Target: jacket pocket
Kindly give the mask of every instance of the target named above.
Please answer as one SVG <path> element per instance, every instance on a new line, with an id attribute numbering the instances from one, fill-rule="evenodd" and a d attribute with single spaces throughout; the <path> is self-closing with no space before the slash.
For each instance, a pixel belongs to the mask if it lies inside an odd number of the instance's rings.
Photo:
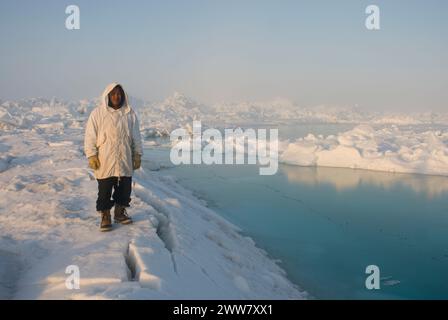
<path id="1" fill-rule="evenodd" d="M 105 144 L 107 140 L 107 136 L 105 132 L 100 132 L 97 138 L 97 148 L 99 148 Z"/>

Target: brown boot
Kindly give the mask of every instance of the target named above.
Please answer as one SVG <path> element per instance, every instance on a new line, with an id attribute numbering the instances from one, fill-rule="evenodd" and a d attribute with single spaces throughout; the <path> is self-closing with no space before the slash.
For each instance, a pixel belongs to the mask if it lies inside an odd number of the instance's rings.
<path id="1" fill-rule="evenodd" d="M 117 204 L 115 205 L 114 214 L 114 221 L 115 223 L 128 224 L 132 223 L 132 220 L 128 215 L 124 206 L 122 206 Z"/>
<path id="2" fill-rule="evenodd" d="M 111 220 L 110 210 L 105 210 L 100 212 L 101 214 L 101 220 L 100 231 L 104 232 L 105 231 L 109 231 L 112 229 L 112 225 Z"/>

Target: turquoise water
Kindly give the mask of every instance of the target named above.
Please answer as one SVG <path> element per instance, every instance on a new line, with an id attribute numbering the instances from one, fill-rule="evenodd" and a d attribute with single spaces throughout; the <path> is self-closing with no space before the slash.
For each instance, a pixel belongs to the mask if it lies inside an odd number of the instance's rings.
<path id="1" fill-rule="evenodd" d="M 184 165 L 159 171 L 163 174 L 175 176 L 183 186 L 191 190 L 200 198 L 205 199 L 210 207 L 228 220 L 237 225 L 273 258 L 281 260 L 280 266 L 286 271 L 289 279 L 318 299 L 448 299 L 448 177 L 400 174 L 336 168 L 312 168 L 284 165 L 280 165 L 277 174 L 273 176 L 260 176 L 256 165 Z M 366 290 L 365 283 L 367 276 L 365 270 L 368 265 L 379 266 L 382 282 L 379 290 Z M 167 156 L 167 150 L 154 149 L 147 152 L 159 160 Z"/>
<path id="2" fill-rule="evenodd" d="M 210 207 L 241 228 L 274 258 L 282 260 L 281 266 L 286 270 L 289 278 L 317 298 L 343 299 L 347 298 L 362 299 L 401 298 L 448 299 L 448 179 L 441 177 L 381 173 L 358 170 L 327 168 L 306 168 L 282 165 L 276 176 L 259 176 L 256 169 L 248 166 L 218 166 L 212 167 L 192 166 L 164 170 L 179 178 L 182 185 L 195 191 L 196 195 L 207 200 Z M 366 290 L 365 285 L 365 267 L 372 264 L 377 265 L 383 279 L 380 290 Z M 394 285 L 387 285 L 388 281 L 401 281 Z"/>

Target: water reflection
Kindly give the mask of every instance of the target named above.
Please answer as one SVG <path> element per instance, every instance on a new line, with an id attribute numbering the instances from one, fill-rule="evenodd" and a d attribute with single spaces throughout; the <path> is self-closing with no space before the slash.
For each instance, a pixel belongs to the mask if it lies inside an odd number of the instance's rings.
<path id="1" fill-rule="evenodd" d="M 239 227 L 273 258 L 282 261 L 281 266 L 287 272 L 288 278 L 317 298 L 334 299 L 354 298 L 361 299 L 407 298 L 412 299 L 446 299 L 448 290 L 448 259 L 447 242 L 448 218 L 446 214 L 448 187 L 448 177 L 408 174 L 398 174 L 374 171 L 334 168 L 280 165 L 278 174 L 271 176 L 259 176 L 257 166 L 243 165 L 198 166 L 179 166 L 166 170 L 167 174 L 175 176 L 180 184 L 204 198 L 211 208 Z M 365 267 L 370 264 L 378 265 L 381 269 L 382 285 L 380 291 L 370 291 L 365 288 Z"/>
<path id="2" fill-rule="evenodd" d="M 393 173 L 356 169 L 335 168 L 327 167 L 303 167 L 287 165 L 280 165 L 280 171 L 287 176 L 289 182 L 309 185 L 314 186 L 325 184 L 331 185 L 338 191 L 350 190 L 358 188 L 363 185 L 369 185 L 381 188 L 387 190 L 404 187 L 409 189 L 419 194 L 424 194 L 429 200 L 442 195 L 448 193 L 448 177 L 416 174 Z"/>

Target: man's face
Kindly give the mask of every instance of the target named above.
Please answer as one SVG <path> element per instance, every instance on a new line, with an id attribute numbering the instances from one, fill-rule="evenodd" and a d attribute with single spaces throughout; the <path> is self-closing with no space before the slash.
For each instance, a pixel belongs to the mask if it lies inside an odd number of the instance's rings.
<path id="1" fill-rule="evenodd" d="M 109 99 L 113 107 L 120 107 L 120 106 L 122 99 L 122 93 L 119 87 L 117 85 L 109 94 Z"/>

